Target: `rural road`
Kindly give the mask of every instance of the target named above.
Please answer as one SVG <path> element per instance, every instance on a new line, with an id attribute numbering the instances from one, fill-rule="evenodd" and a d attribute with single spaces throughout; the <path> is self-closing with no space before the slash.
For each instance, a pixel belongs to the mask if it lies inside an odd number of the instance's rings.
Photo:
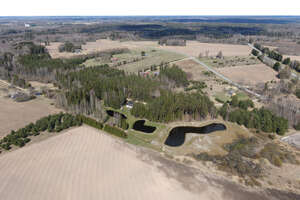
<path id="1" fill-rule="evenodd" d="M 257 98 L 261 98 L 262 96 L 256 93 L 241 85 L 224 76 L 224 75 L 218 72 L 214 69 L 211 67 L 200 61 L 196 58 L 194 57 L 190 57 L 191 60 L 192 58 L 192 60 L 206 68 L 208 70 L 212 72 L 216 75 L 223 79 L 224 80 L 237 87 L 242 90 L 243 90 L 248 93 L 257 97 Z"/>
<path id="2" fill-rule="evenodd" d="M 187 57 L 177 61 L 185 60 L 189 60 L 190 59 L 201 65 L 205 68 L 213 73 L 222 79 L 233 85 L 242 90 L 260 99 L 264 99 L 263 98 L 260 94 L 256 93 L 241 85 L 237 83 L 226 77 L 225 76 L 206 64 L 199 60 L 195 57 L 193 57 L 187 54 L 176 52 L 178 51 L 172 51 L 168 50 L 168 51 L 183 55 L 183 56 Z"/>
<path id="3" fill-rule="evenodd" d="M 286 142 L 292 146 L 294 146 L 299 149 L 300 149 L 300 133 L 296 133 L 292 135 L 291 135 L 281 138 L 282 141 Z"/>
<path id="4" fill-rule="evenodd" d="M 260 55 L 264 54 L 259 50 L 260 49 L 255 48 L 252 44 L 248 43 L 248 46 L 252 48 L 253 49 L 254 49 L 259 52 Z M 276 61 L 267 56 L 265 56 L 265 60 L 266 59 L 270 62 L 274 64 L 276 63 Z M 291 76 L 292 76 L 299 79 L 300 81 L 300 78 L 296 73 L 292 72 L 291 71 Z"/>

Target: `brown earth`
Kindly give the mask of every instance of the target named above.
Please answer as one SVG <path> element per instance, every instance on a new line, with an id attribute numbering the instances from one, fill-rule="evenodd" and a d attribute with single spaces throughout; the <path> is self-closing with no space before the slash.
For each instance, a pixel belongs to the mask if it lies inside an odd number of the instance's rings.
<path id="1" fill-rule="evenodd" d="M 155 152 L 129 145 L 90 127 L 83 126 L 69 131 L 65 133 L 0 156 L 1 183 L 0 188 L 0 195 L 2 199 L 42 200 L 53 199 L 60 200 L 73 199 L 98 199 L 107 200 L 112 199 L 116 200 L 121 199 L 165 199 L 188 199 L 227 200 L 232 199 L 255 200 L 272 199 L 276 200 L 297 199 L 299 195 L 292 193 L 287 193 L 275 190 L 258 190 L 254 192 L 234 183 L 213 175 L 209 171 L 205 172 L 165 158 Z"/>
<path id="2" fill-rule="evenodd" d="M 0 97 L 0 138 L 8 134 L 11 130 L 15 130 L 23 127 L 32 122 L 34 122 L 42 117 L 59 112 L 60 110 L 49 104 L 53 101 L 48 99 L 41 97 L 31 100 L 27 102 L 16 102 L 8 98 Z"/>
<path id="3" fill-rule="evenodd" d="M 80 55 L 117 48 L 127 48 L 131 49 L 136 48 L 159 48 L 164 50 L 168 50 L 170 51 L 197 57 L 201 52 L 204 56 L 206 51 L 209 51 L 209 56 L 216 56 L 220 50 L 224 56 L 245 56 L 250 54 L 251 50 L 247 45 L 234 45 L 226 44 L 206 43 L 202 43 L 195 41 L 187 41 L 187 46 L 160 46 L 157 41 L 128 41 L 122 42 L 102 39 L 95 42 L 87 42 L 86 45 L 82 45 L 82 52 L 78 53 L 60 52 L 58 51 L 58 47 L 63 43 L 55 42 L 51 43 L 47 48 L 50 54 L 53 58 L 64 57 L 71 57 L 76 55 Z"/>

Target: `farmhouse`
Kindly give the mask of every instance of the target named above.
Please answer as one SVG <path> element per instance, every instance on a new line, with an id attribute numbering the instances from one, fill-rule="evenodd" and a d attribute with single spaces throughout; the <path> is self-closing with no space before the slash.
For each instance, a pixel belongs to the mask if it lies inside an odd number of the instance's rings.
<path id="1" fill-rule="evenodd" d="M 132 101 L 128 101 L 126 104 L 126 107 L 130 109 L 134 108 L 133 107 L 133 102 Z"/>

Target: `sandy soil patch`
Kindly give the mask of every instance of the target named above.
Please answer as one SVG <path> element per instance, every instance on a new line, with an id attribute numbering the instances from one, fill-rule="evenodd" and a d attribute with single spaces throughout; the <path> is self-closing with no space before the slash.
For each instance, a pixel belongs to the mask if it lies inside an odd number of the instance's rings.
<path id="1" fill-rule="evenodd" d="M 11 130 L 15 130 L 21 128 L 30 123 L 34 122 L 42 117 L 59 112 L 60 110 L 49 104 L 53 101 L 42 97 L 26 102 L 16 102 L 11 99 L 7 98 L 0 97 L 0 138 L 8 134 Z"/>
<path id="2" fill-rule="evenodd" d="M 232 67 L 223 68 L 215 69 L 219 72 L 233 81 L 241 84 L 246 85 L 255 86 L 255 85 L 264 83 L 268 81 L 275 80 L 277 81 L 278 79 L 276 76 L 277 74 L 278 73 L 269 67 L 263 64 L 257 64 L 255 65 L 251 65 Z"/>
<path id="3" fill-rule="evenodd" d="M 221 52 L 222 50 L 223 56 L 245 56 L 250 54 L 251 50 L 249 46 L 245 45 L 234 45 L 226 44 L 206 43 L 202 43 L 195 41 L 187 41 L 187 45 L 185 46 L 165 46 L 159 47 L 163 49 L 172 51 L 185 54 L 191 56 L 198 57 L 200 53 L 202 53 L 204 57 L 206 51 L 209 51 L 209 56 L 216 56 L 220 50 Z"/>

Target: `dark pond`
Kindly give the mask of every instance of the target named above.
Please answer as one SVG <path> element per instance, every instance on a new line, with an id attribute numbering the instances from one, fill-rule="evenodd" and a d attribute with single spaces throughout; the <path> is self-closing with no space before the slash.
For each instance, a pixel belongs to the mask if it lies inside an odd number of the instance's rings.
<path id="1" fill-rule="evenodd" d="M 148 133 L 153 133 L 156 129 L 156 127 L 155 127 L 144 125 L 145 124 L 145 120 L 139 120 L 135 122 L 133 126 L 133 128 L 134 130 L 143 132 Z"/>
<path id="2" fill-rule="evenodd" d="M 111 110 L 107 110 L 106 113 L 111 117 L 117 117 L 121 115 L 123 119 L 127 119 L 127 117 L 125 115 L 115 111 Z"/>
<path id="3" fill-rule="evenodd" d="M 171 146 L 179 146 L 183 144 L 185 140 L 185 136 L 187 133 L 206 134 L 213 133 L 211 132 L 217 131 L 226 130 L 226 126 L 224 124 L 218 123 L 213 123 L 208 125 L 200 127 L 185 126 L 181 126 L 173 128 L 170 132 L 168 137 L 165 142 L 166 145 Z"/>

